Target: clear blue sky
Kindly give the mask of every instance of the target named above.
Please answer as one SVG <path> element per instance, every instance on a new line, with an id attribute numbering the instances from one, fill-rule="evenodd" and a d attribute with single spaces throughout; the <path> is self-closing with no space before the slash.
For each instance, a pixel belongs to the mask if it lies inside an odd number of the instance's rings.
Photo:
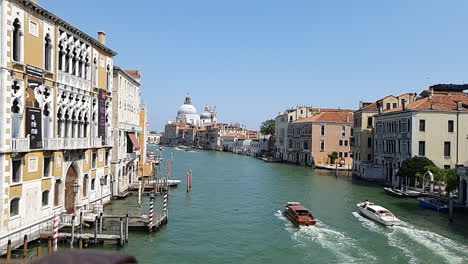
<path id="1" fill-rule="evenodd" d="M 357 108 L 360 100 L 369 101 L 378 99 L 386 95 L 420 91 L 430 84 L 441 83 L 461 83 L 468 80 L 468 1 L 409 0 L 375 1 L 325 0 L 321 1 L 303 0 L 139 0 L 132 1 L 81 0 L 72 4 L 62 0 L 38 0 L 41 5 L 93 36 L 97 30 L 104 30 L 108 36 L 108 46 L 117 51 L 116 65 L 129 69 L 138 67 L 142 70 L 144 102 L 148 106 L 151 128 L 161 131 L 167 120 L 173 120 L 187 92 L 191 95 L 194 104 L 200 112 L 205 105 L 217 105 L 221 121 L 242 123 L 255 130 L 261 121 L 271 118 L 286 108 L 298 105 L 325 107 Z"/>

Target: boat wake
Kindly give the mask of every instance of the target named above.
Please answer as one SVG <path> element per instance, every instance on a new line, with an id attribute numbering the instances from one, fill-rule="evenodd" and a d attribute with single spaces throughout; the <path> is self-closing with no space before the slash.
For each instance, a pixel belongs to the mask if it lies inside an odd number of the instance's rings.
<path id="1" fill-rule="evenodd" d="M 395 226 L 391 228 L 386 228 L 375 222 L 362 216 L 357 212 L 351 213 L 362 223 L 364 227 L 373 232 L 377 232 L 386 236 L 388 240 L 388 244 L 392 247 L 402 251 L 404 255 L 408 258 L 408 263 L 414 264 L 419 263 L 435 262 L 446 263 L 468 263 L 468 247 L 460 244 L 448 238 L 429 231 L 419 229 L 416 227 L 404 222 L 402 226 Z M 422 256 L 424 257 L 416 257 L 416 255 Z"/>
<path id="2" fill-rule="evenodd" d="M 312 226 L 296 228 L 289 221 L 282 213 L 280 210 L 275 215 L 281 220 L 285 222 L 285 229 L 291 234 L 291 238 L 298 243 L 298 246 L 309 249 L 313 244 L 317 245 L 333 254 L 336 258 L 338 263 L 374 263 L 377 259 L 372 255 L 363 248 L 359 246 L 356 240 L 348 236 L 344 233 L 338 231 L 318 220 L 315 226 Z M 307 251 L 308 257 L 313 258 L 317 251 Z"/>
<path id="3" fill-rule="evenodd" d="M 353 216 L 355 216 L 363 225 L 365 227 L 369 230 L 375 232 L 382 232 L 384 227 L 373 221 L 363 216 L 358 212 L 354 211 L 356 212 L 352 212 Z"/>
<path id="4" fill-rule="evenodd" d="M 402 226 L 394 227 L 394 231 L 388 235 L 390 245 L 400 248 L 405 247 L 404 251 L 412 263 L 420 263 L 438 259 L 442 262 L 449 263 L 468 263 L 468 247 L 460 244 L 448 238 L 429 231 L 419 229 L 410 225 Z M 417 251 L 425 251 L 426 255 L 432 255 L 425 261 L 420 261 L 415 258 L 413 252 Z"/>

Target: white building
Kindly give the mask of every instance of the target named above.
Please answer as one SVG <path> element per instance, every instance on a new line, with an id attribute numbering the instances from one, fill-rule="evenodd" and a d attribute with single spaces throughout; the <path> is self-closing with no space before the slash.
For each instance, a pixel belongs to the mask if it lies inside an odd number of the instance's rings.
<path id="1" fill-rule="evenodd" d="M 114 85 L 112 94 L 114 99 L 113 107 L 114 145 L 112 156 L 112 164 L 111 169 L 114 182 L 113 189 L 113 193 L 117 194 L 125 191 L 129 188 L 131 184 L 137 181 L 140 155 L 140 148 L 139 137 L 142 132 L 142 128 L 140 125 L 140 112 L 141 92 L 140 88 L 141 72 L 138 70 L 132 71 L 128 70 L 124 70 L 119 67 L 115 66 L 113 70 Z"/>

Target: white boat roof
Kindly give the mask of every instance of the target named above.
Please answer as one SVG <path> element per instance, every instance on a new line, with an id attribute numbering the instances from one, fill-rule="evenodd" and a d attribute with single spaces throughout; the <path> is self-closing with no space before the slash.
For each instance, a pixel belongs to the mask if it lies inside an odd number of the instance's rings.
<path id="1" fill-rule="evenodd" d="M 381 206 L 377 205 L 368 205 L 367 207 L 371 208 L 377 211 L 384 210 L 389 211 L 391 211 Z"/>

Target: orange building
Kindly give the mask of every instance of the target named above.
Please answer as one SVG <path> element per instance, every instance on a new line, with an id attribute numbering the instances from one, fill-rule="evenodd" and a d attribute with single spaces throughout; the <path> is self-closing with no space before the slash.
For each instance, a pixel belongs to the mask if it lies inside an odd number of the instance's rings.
<path id="1" fill-rule="evenodd" d="M 324 112 L 292 122 L 288 127 L 288 149 L 287 158 L 289 162 L 312 166 L 316 164 L 326 164 L 344 162 L 345 165 L 352 164 L 352 158 L 350 154 L 350 138 L 352 131 L 353 112 L 348 110 L 340 110 L 342 111 Z M 328 156 L 334 152 L 338 152 L 338 158 L 332 161 Z"/>

